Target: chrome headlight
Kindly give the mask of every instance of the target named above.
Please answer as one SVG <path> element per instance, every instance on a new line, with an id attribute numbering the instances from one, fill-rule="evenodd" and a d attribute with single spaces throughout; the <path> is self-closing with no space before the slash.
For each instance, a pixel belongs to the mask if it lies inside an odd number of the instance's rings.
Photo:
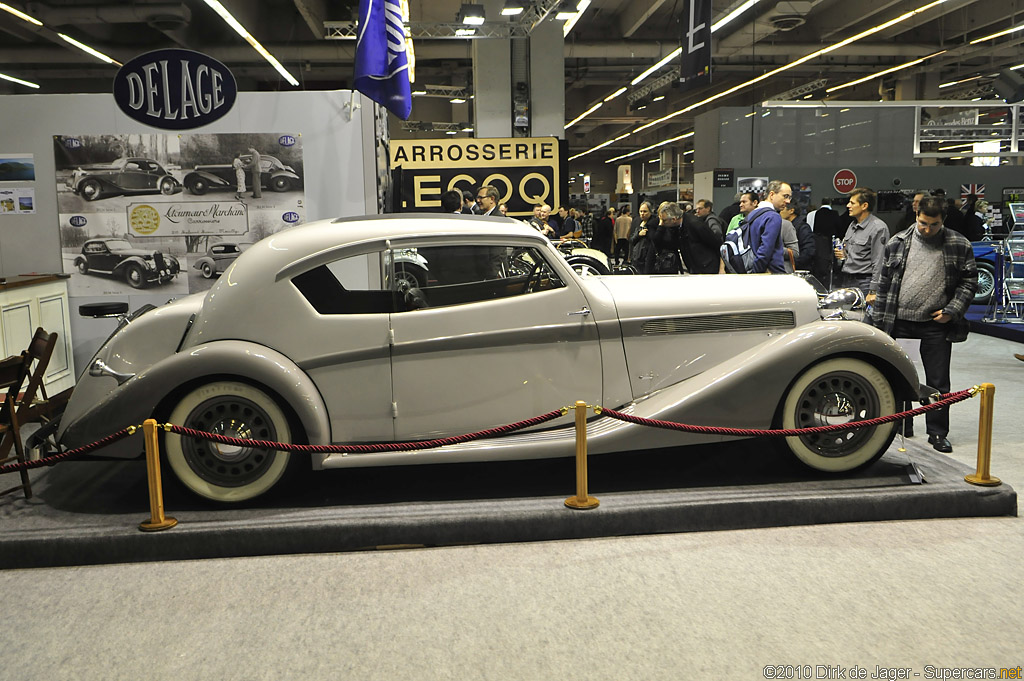
<path id="1" fill-rule="evenodd" d="M 853 311 L 863 311 L 865 307 L 865 296 L 859 288 L 841 288 L 830 292 L 820 299 L 819 306 L 823 319 L 847 319 L 846 313 Z"/>

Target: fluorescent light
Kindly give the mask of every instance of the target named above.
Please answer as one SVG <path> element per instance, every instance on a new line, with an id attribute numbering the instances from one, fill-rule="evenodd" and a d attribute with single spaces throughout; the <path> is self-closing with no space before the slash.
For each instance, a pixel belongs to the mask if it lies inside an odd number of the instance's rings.
<path id="1" fill-rule="evenodd" d="M 603 102 L 607 102 L 626 92 L 627 88 L 623 86 L 611 94 L 604 98 Z"/>
<path id="2" fill-rule="evenodd" d="M 680 55 L 682 51 L 682 46 L 678 47 L 670 53 L 631 81 L 631 85 L 636 85 L 639 83 L 652 73 L 659 69 L 674 58 Z"/>
<path id="3" fill-rule="evenodd" d="M 41 88 L 38 84 L 23 80 L 15 77 L 0 73 L 0 79 L 2 79 L 36 89 Z"/>
<path id="4" fill-rule="evenodd" d="M 285 69 L 282 64 L 262 46 L 233 16 L 218 0 L 205 0 L 206 4 L 218 14 L 232 28 L 244 39 L 289 83 L 294 86 L 298 86 L 299 82 Z"/>
<path id="5" fill-rule="evenodd" d="M 951 87 L 963 83 L 968 82 L 979 79 L 983 77 L 982 75 L 978 75 L 972 77 L 940 84 L 938 88 L 942 88 Z"/>
<path id="6" fill-rule="evenodd" d="M 747 10 L 755 5 L 760 0 L 747 0 L 742 4 L 717 22 L 712 25 L 711 30 L 712 34 L 733 20 Z"/>
<path id="7" fill-rule="evenodd" d="M 79 49 L 107 63 L 122 66 L 121 63 L 94 49 L 62 33 L 57 33 L 58 36 L 70 44 Z"/>
<path id="8" fill-rule="evenodd" d="M 457 14 L 457 20 L 463 24 L 477 26 L 482 25 L 485 21 L 485 13 L 483 4 L 463 3 Z"/>
<path id="9" fill-rule="evenodd" d="M 461 104 L 466 102 L 467 100 L 463 98 L 456 97 L 449 100 L 451 104 Z"/>
<path id="10" fill-rule="evenodd" d="M 470 126 L 466 126 L 462 128 L 461 129 L 462 132 L 473 132 L 474 128 Z"/>
<path id="11" fill-rule="evenodd" d="M 583 15 L 584 11 L 590 6 L 592 0 L 582 0 L 577 4 L 577 8 L 576 14 L 566 21 L 563 27 L 563 37 L 567 36 Z"/>
<path id="12" fill-rule="evenodd" d="M 42 22 L 4 3 L 0 3 L 0 10 L 6 11 L 23 20 L 38 26 L 43 26 Z"/>
<path id="13" fill-rule="evenodd" d="M 410 93 L 414 96 L 426 95 L 427 94 L 426 90 L 417 90 Z"/>
<path id="14" fill-rule="evenodd" d="M 586 151 L 571 157 L 567 160 L 571 161 L 591 153 L 611 144 L 617 140 L 611 139 Z"/>
<path id="15" fill-rule="evenodd" d="M 458 131 L 452 130 L 446 131 L 446 134 L 449 135 L 454 135 L 458 134 Z"/>
<path id="16" fill-rule="evenodd" d="M 690 132 L 649 146 L 605 161 L 605 163 L 609 163 L 636 155 L 692 136 L 694 135 L 694 131 L 690 131 Z"/>
<path id="17" fill-rule="evenodd" d="M 667 97 L 664 95 L 658 95 L 660 96 L 655 97 L 650 101 L 654 102 L 657 102 L 665 99 Z"/>
<path id="18" fill-rule="evenodd" d="M 858 84 L 910 67 L 923 62 L 936 56 L 943 54 L 946 50 L 945 50 L 887 69 L 841 85 L 826 89 L 826 93 L 829 93 L 857 85 Z"/>
<path id="19" fill-rule="evenodd" d="M 555 19 L 561 21 L 572 19 L 578 12 L 577 6 L 570 0 L 563 0 L 559 4 L 556 10 Z"/>
<path id="20" fill-rule="evenodd" d="M 598 109 L 603 105 L 603 102 L 598 102 L 593 106 L 589 109 L 584 112 L 567 124 L 565 125 L 564 129 L 567 129 Z"/>
<path id="21" fill-rule="evenodd" d="M 475 35 L 477 29 L 473 28 L 459 28 L 454 32 L 458 36 L 470 36 Z"/>
<path id="22" fill-rule="evenodd" d="M 970 41 L 970 45 L 996 38 L 1019 30 L 1024 29 L 1024 24 L 1022 24 L 1017 26 Z"/>

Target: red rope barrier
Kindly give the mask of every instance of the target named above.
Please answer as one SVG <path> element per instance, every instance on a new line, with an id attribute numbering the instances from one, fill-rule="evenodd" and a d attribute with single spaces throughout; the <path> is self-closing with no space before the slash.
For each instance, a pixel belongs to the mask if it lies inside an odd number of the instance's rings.
<path id="1" fill-rule="evenodd" d="M 944 407 L 970 398 L 975 392 L 969 389 L 946 395 L 939 401 L 907 411 L 880 417 L 842 424 L 795 429 L 768 430 L 760 429 L 746 429 L 691 425 L 659 420 L 645 419 L 602 407 L 601 413 L 615 419 L 641 425 L 685 432 L 748 437 L 783 437 L 845 431 L 889 423 Z"/>
<path id="2" fill-rule="evenodd" d="M 32 469 L 51 465 L 74 456 L 104 447 L 133 434 L 138 429 L 134 425 L 116 432 L 97 441 L 78 448 L 35 460 L 8 464 L 0 467 L 0 474 Z"/>
<path id="3" fill-rule="evenodd" d="M 396 451 L 422 450 L 466 442 L 509 433 L 547 422 L 563 415 L 563 410 L 559 409 L 530 419 L 478 432 L 438 439 L 414 442 L 369 444 L 331 445 L 315 445 L 284 443 L 270 441 L 235 438 L 206 432 L 166 423 L 165 429 L 178 434 L 230 445 L 272 450 L 314 453 L 368 453 Z"/>

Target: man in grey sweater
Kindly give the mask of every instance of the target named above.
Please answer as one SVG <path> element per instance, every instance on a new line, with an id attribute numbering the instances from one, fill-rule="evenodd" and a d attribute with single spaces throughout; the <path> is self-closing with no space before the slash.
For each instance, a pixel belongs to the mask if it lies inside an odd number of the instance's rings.
<path id="1" fill-rule="evenodd" d="M 920 354 L 927 384 L 943 393 L 950 391 L 950 364 L 952 343 L 967 340 L 968 324 L 965 315 L 977 289 L 977 269 L 970 242 L 957 232 L 943 227 L 942 203 L 933 197 L 921 199 L 918 209 L 916 224 L 892 237 L 886 245 L 873 318 L 874 325 L 895 337 L 921 339 Z M 948 408 L 926 413 L 928 441 L 937 451 L 947 453 L 953 450 L 947 437 L 949 430 Z"/>

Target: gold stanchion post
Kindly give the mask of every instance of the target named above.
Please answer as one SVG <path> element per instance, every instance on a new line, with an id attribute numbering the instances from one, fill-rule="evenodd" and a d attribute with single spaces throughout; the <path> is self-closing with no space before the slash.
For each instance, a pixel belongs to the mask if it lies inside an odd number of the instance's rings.
<path id="1" fill-rule="evenodd" d="M 177 519 L 170 517 L 165 517 L 163 504 L 157 431 L 157 422 L 153 419 L 146 419 L 143 424 L 143 429 L 147 467 L 149 493 L 151 516 L 150 520 L 140 523 L 139 530 L 152 532 L 171 528 L 177 524 Z"/>
<path id="2" fill-rule="evenodd" d="M 978 454 L 977 459 L 977 469 L 975 474 L 965 476 L 965 480 L 972 484 L 983 486 L 996 486 L 1001 484 L 1001 480 L 990 475 L 990 469 L 995 386 L 990 383 L 984 383 L 980 385 L 981 399 L 979 421 Z"/>
<path id="3" fill-rule="evenodd" d="M 598 498 L 588 496 L 587 464 L 586 429 L 586 416 L 587 404 L 582 401 L 577 401 L 575 405 L 576 449 L 576 480 L 577 488 L 576 495 L 565 500 L 565 505 L 570 508 L 581 510 L 596 508 L 599 504 Z"/>

